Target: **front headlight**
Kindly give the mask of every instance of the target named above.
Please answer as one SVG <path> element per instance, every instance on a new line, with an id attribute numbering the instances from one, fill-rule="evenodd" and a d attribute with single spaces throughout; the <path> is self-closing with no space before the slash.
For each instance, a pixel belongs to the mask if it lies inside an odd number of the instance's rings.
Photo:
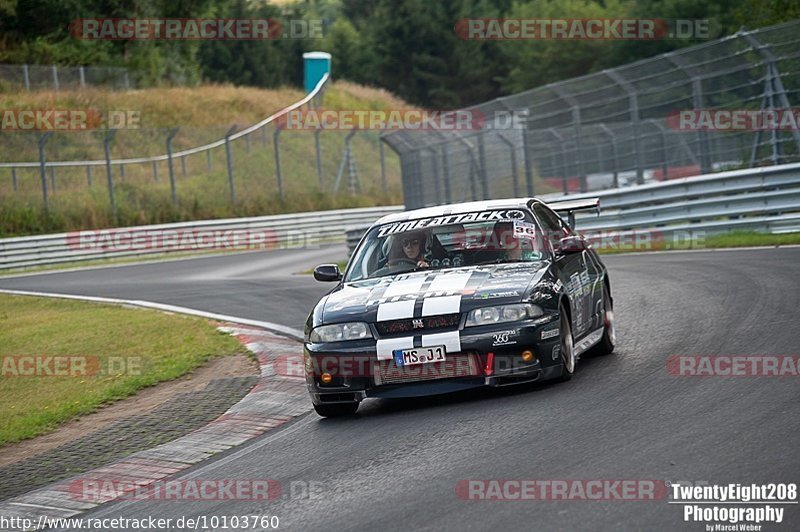
<path id="1" fill-rule="evenodd" d="M 371 338 L 372 334 L 367 324 L 362 322 L 350 322 L 344 323 L 321 326 L 312 330 L 309 336 L 310 343 L 323 343 L 356 340 L 367 338 Z"/>
<path id="2" fill-rule="evenodd" d="M 541 317 L 544 313 L 542 309 L 535 305 L 526 303 L 524 304 L 516 304 L 488 307 L 484 307 L 472 310 L 468 315 L 466 321 L 465 326 L 476 326 L 517 321 L 529 318 Z"/>

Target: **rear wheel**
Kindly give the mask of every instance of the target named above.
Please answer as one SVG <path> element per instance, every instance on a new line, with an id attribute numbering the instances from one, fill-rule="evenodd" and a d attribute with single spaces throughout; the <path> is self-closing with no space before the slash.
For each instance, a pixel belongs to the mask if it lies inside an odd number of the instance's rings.
<path id="1" fill-rule="evenodd" d="M 567 381 L 571 379 L 575 371 L 576 361 L 573 338 L 571 330 L 570 320 L 562 304 L 559 311 L 560 317 L 560 328 L 561 370 L 560 381 Z"/>
<path id="2" fill-rule="evenodd" d="M 340 403 L 313 405 L 316 412 L 323 417 L 338 417 L 351 416 L 355 414 L 359 406 L 359 403 L 354 402 L 352 403 Z"/>
<path id="3" fill-rule="evenodd" d="M 604 328 L 603 335 L 600 341 L 592 350 L 591 354 L 601 356 L 611 354 L 615 348 L 616 338 L 613 305 L 607 286 L 604 284 L 603 290 Z"/>

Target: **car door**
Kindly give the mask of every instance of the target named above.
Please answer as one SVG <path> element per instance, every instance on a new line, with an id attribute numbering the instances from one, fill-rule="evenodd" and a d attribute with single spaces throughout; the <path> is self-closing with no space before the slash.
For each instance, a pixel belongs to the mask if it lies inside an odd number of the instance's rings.
<path id="1" fill-rule="evenodd" d="M 559 253 L 561 239 L 573 233 L 560 217 L 542 204 L 534 204 L 533 208 L 534 214 L 545 233 L 545 237 L 554 253 L 554 260 L 558 276 L 565 288 L 569 302 L 572 319 L 573 335 L 576 340 L 581 338 L 590 330 L 594 320 L 591 298 L 590 287 L 591 281 L 587 265 L 586 252 L 563 254 Z"/>

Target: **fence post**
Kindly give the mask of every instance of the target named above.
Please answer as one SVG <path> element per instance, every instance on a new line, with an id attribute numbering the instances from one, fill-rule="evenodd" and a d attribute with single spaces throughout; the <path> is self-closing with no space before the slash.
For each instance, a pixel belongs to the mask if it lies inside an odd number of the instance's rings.
<path id="1" fill-rule="evenodd" d="M 334 186 L 334 194 L 338 193 L 338 191 L 343 173 L 346 165 L 348 165 L 348 172 L 350 175 L 349 167 L 351 154 L 350 153 L 350 141 L 357 131 L 355 128 L 348 133 L 345 139 L 345 143 L 336 178 Z M 352 183 L 351 186 L 351 191 L 352 189 Z"/>
<path id="2" fill-rule="evenodd" d="M 182 172 L 183 177 L 185 177 L 187 174 L 186 163 L 186 157 L 188 156 L 183 156 L 182 158 L 181 156 Z"/>
<path id="3" fill-rule="evenodd" d="M 23 64 L 23 74 L 25 89 L 28 93 L 30 90 L 30 84 L 29 69 L 27 64 Z"/>
<path id="4" fill-rule="evenodd" d="M 437 206 L 442 204 L 442 191 L 441 180 L 439 175 L 438 154 L 435 148 L 429 146 L 424 149 L 428 151 L 432 154 L 433 169 L 434 187 L 436 202 Z"/>
<path id="5" fill-rule="evenodd" d="M 599 126 L 611 139 L 611 144 L 613 163 L 614 170 L 613 171 L 613 184 L 615 189 L 619 187 L 618 168 L 618 157 L 616 137 L 612 131 L 604 124 L 600 124 Z"/>
<path id="6" fill-rule="evenodd" d="M 273 139 L 275 158 L 276 172 L 276 176 L 279 198 L 283 201 L 283 185 L 280 152 L 280 139 L 281 127 L 276 123 L 273 135 Z"/>
<path id="7" fill-rule="evenodd" d="M 321 129 L 315 129 L 314 135 L 315 139 L 316 164 L 317 170 L 319 190 L 322 191 L 323 189 L 323 176 L 322 171 L 321 152 L 321 148 L 320 139 Z"/>
<path id="8" fill-rule="evenodd" d="M 49 210 L 46 172 L 45 144 L 52 134 L 52 132 L 48 132 L 43 134 L 38 143 L 39 149 L 40 169 L 40 173 L 43 196 L 45 214 L 47 214 Z"/>
<path id="9" fill-rule="evenodd" d="M 516 149 L 514 143 L 508 139 L 501 133 L 498 130 L 497 134 L 501 141 L 509 148 L 510 154 L 510 158 L 512 167 L 513 189 L 513 193 L 515 197 L 519 197 L 520 193 L 519 188 L 519 183 L 517 167 Z"/>
<path id="10" fill-rule="evenodd" d="M 486 200 L 490 199 L 490 195 L 488 183 L 488 174 L 486 166 L 486 158 L 484 140 L 484 133 L 480 132 L 478 137 L 479 159 L 479 166 L 481 182 L 481 188 L 483 197 L 482 199 Z"/>
<path id="11" fill-rule="evenodd" d="M 233 167 L 232 154 L 230 144 L 230 137 L 236 130 L 238 126 L 234 124 L 228 131 L 225 136 L 225 146 L 227 162 L 227 171 L 229 183 L 231 205 L 235 205 L 236 201 L 233 173 Z"/>
<path id="12" fill-rule="evenodd" d="M 156 182 L 158 182 L 159 178 L 158 177 L 158 172 L 157 161 L 153 160 L 155 161 L 152 161 L 152 168 L 154 180 Z"/>
<path id="13" fill-rule="evenodd" d="M 79 69 L 80 86 L 82 90 L 83 89 L 85 88 L 85 71 L 83 66 L 80 66 Z"/>
<path id="14" fill-rule="evenodd" d="M 89 189 L 91 189 L 93 184 L 92 181 L 92 167 L 91 165 L 87 165 L 86 169 L 87 177 L 87 185 Z"/>
<path id="15" fill-rule="evenodd" d="M 637 184 L 643 184 L 644 180 L 643 175 L 643 156 L 641 144 L 639 122 L 640 120 L 639 115 L 638 94 L 635 88 L 615 70 L 604 70 L 603 72 L 613 81 L 622 87 L 627 94 L 629 99 L 629 107 L 631 118 L 631 123 L 634 146 L 636 166 L 636 180 Z"/>
<path id="16" fill-rule="evenodd" d="M 770 90 L 774 87 L 774 91 L 781 104 L 784 109 L 789 110 L 792 106 L 787 96 L 787 92 L 783 85 L 781 76 L 777 66 L 777 58 L 768 46 L 763 45 L 751 32 L 739 34 L 744 39 L 754 48 L 756 52 L 764 58 L 767 65 L 767 77 L 766 81 L 770 86 Z M 800 131 L 795 127 L 791 132 L 798 150 L 800 152 Z M 770 91 L 770 98 L 772 95 L 772 89 Z"/>
<path id="17" fill-rule="evenodd" d="M 524 170 L 525 172 L 526 188 L 527 195 L 530 197 L 534 197 L 534 190 L 532 166 L 532 161 L 530 160 L 529 147 L 529 132 L 527 122 L 522 130 L 523 144 Z"/>
<path id="18" fill-rule="evenodd" d="M 444 143 L 441 148 L 442 154 L 443 179 L 445 198 L 446 203 L 452 203 L 452 197 L 450 183 L 450 174 L 448 157 L 447 153 L 447 149 L 448 145 Z"/>
<path id="19" fill-rule="evenodd" d="M 168 161 L 168 166 L 170 185 L 172 203 L 175 208 L 177 205 L 177 195 L 176 191 L 174 171 L 172 151 L 172 142 L 179 130 L 179 128 L 173 128 L 168 135 L 166 141 L 166 145 Z"/>
<path id="20" fill-rule="evenodd" d="M 379 151 L 380 161 L 381 183 L 383 194 L 387 193 L 387 185 L 385 164 L 385 160 L 384 147 L 383 143 L 379 138 Z"/>
<path id="21" fill-rule="evenodd" d="M 13 189 L 15 192 L 18 191 L 18 181 L 17 179 L 16 168 L 14 167 L 11 168 L 12 174 Z"/>
<path id="22" fill-rule="evenodd" d="M 579 188 L 580 192 L 586 192 L 586 182 L 582 159 L 581 148 L 582 150 L 581 125 L 580 104 L 573 97 L 561 90 L 560 86 L 556 84 L 552 84 L 547 86 L 564 101 L 571 106 L 571 110 L 575 139 L 574 143 L 575 147 L 575 155 L 574 162 L 576 167 L 579 184 Z"/>
<path id="23" fill-rule="evenodd" d="M 120 180 L 124 182 L 125 178 L 125 166 L 124 164 L 120 164 L 119 166 L 120 172 Z"/>
<path id="24" fill-rule="evenodd" d="M 209 172 L 213 171 L 212 170 L 212 158 L 211 151 L 210 149 L 206 151 L 207 157 L 207 167 Z"/>
<path id="25" fill-rule="evenodd" d="M 548 131 L 556 138 L 560 148 L 561 173 L 562 175 L 562 190 L 564 195 L 568 195 L 568 180 L 566 164 L 566 155 L 564 145 L 564 140 L 562 136 L 553 128 L 549 128 Z"/>
<path id="26" fill-rule="evenodd" d="M 689 71 L 690 68 L 697 68 L 689 66 L 681 55 L 670 52 L 663 56 L 679 69 L 691 81 L 692 87 L 692 98 L 694 109 L 700 109 L 704 108 L 703 99 L 702 78 L 692 75 Z M 712 165 L 710 158 L 709 142 L 707 132 L 703 129 L 698 129 L 695 134 L 697 140 L 701 170 L 701 174 L 706 174 L 712 172 Z M 689 150 L 693 158 L 695 153 Z"/>
<path id="27" fill-rule="evenodd" d="M 104 150 L 106 162 L 107 180 L 110 202 L 112 211 L 112 215 L 115 221 L 117 221 L 117 209 L 115 199 L 113 178 L 110 154 L 110 143 L 114 137 L 116 132 L 116 129 L 110 129 L 107 133 L 104 139 Z"/>
<path id="28" fill-rule="evenodd" d="M 59 83 L 57 67 L 54 65 L 51 67 L 52 71 L 53 80 L 55 91 L 59 91 L 60 88 Z"/>
<path id="29" fill-rule="evenodd" d="M 351 197 L 361 192 L 357 168 L 356 159 L 351 147 L 348 143 L 347 151 L 348 173 L 348 189 Z"/>
<path id="30" fill-rule="evenodd" d="M 475 160 L 474 155 L 470 154 L 470 166 L 469 181 L 471 192 L 471 197 L 472 201 L 477 201 L 477 192 L 476 179 L 475 175 L 476 171 L 475 168 L 477 164 Z"/>
<path id="31" fill-rule="evenodd" d="M 666 141 L 666 131 L 661 126 L 656 119 L 648 119 L 659 132 L 660 134 L 660 147 L 662 162 L 662 168 L 663 180 L 668 180 L 668 159 Z"/>
<path id="32" fill-rule="evenodd" d="M 249 153 L 251 152 L 251 145 L 250 134 L 248 134 L 244 136 L 245 138 L 246 152 Z"/>

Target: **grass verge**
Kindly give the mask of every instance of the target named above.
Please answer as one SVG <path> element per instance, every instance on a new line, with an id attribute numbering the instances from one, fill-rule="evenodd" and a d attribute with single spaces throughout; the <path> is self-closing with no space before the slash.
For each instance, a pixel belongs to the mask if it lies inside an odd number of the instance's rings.
<path id="1" fill-rule="evenodd" d="M 143 388 L 179 377 L 202 365 L 211 358 L 245 352 L 238 341 L 216 330 L 206 320 L 154 311 L 90 303 L 0 294 L 0 445 L 26 439 L 52 430 L 65 421 L 95 411 L 100 407 L 131 395 Z"/>
<path id="2" fill-rule="evenodd" d="M 789 245 L 800 245 L 800 232 L 774 234 L 751 231 L 735 231 L 724 234 L 711 235 L 701 239 L 683 241 L 675 243 L 663 240 L 659 241 L 648 241 L 644 244 L 622 244 L 611 248 L 594 245 L 599 254 L 618 254 L 622 253 L 655 251 L 715 249 L 745 247 L 755 247 Z"/>

